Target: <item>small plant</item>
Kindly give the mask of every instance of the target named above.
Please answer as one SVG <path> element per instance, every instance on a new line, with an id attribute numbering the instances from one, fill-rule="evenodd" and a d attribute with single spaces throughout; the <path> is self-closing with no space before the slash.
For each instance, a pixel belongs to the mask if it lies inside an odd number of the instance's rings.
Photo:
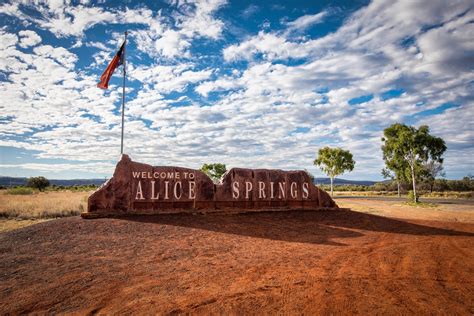
<path id="1" fill-rule="evenodd" d="M 32 189 L 27 187 L 15 187 L 7 190 L 7 194 L 12 195 L 30 195 L 34 193 Z"/>

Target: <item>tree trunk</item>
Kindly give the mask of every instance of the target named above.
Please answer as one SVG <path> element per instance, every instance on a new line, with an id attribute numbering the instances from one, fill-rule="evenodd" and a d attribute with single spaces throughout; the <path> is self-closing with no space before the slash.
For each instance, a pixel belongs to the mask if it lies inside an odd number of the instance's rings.
<path id="1" fill-rule="evenodd" d="M 333 196 L 333 178 L 331 175 L 330 180 L 331 192 L 331 196 Z"/>
<path id="2" fill-rule="evenodd" d="M 397 180 L 397 193 L 399 199 L 400 197 L 400 182 L 401 181 Z"/>
<path id="3" fill-rule="evenodd" d="M 414 203 L 417 203 L 418 201 L 417 195 L 416 192 L 416 182 L 415 178 L 414 165 L 412 165 L 411 168 L 412 181 L 413 189 L 414 199 Z"/>

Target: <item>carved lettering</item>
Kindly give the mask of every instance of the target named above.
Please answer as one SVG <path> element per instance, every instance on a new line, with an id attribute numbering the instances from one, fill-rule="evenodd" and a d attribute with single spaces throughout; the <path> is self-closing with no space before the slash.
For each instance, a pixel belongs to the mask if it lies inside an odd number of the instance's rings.
<path id="1" fill-rule="evenodd" d="M 292 182 L 290 186 L 290 193 L 292 198 L 295 199 L 297 198 L 297 184 L 296 182 Z"/>
<path id="2" fill-rule="evenodd" d="M 169 181 L 165 181 L 164 184 L 165 182 L 165 194 L 164 199 L 167 200 L 169 199 L 169 186 L 168 188 Z"/>
<path id="3" fill-rule="evenodd" d="M 182 194 L 182 185 L 181 181 L 177 181 L 174 186 L 174 195 L 175 199 L 179 200 L 181 198 Z M 179 186 L 179 196 L 178 193 L 178 184 Z"/>
<path id="4" fill-rule="evenodd" d="M 258 182 L 259 188 L 259 199 L 266 198 L 265 189 L 265 183 L 261 181 Z"/>
<path id="5" fill-rule="evenodd" d="M 303 193 L 302 195 L 303 199 L 307 199 L 309 195 L 309 184 L 306 182 L 305 181 L 302 185 L 302 189 Z"/>
<path id="6" fill-rule="evenodd" d="M 273 199 L 274 197 L 274 182 L 270 182 L 270 198 Z"/>
<path id="7" fill-rule="evenodd" d="M 158 192 L 155 197 L 155 181 L 150 181 L 151 185 L 151 198 L 152 200 L 159 199 L 159 192 Z"/>
<path id="8" fill-rule="evenodd" d="M 144 198 L 141 185 L 141 181 L 138 181 L 137 187 L 137 191 L 135 199 L 140 200 L 144 200 Z"/>
<path id="9" fill-rule="evenodd" d="M 278 183 L 279 185 L 279 193 L 278 198 L 281 199 L 283 198 L 284 200 L 286 197 L 286 183 L 284 182 L 280 182 Z"/>
<path id="10" fill-rule="evenodd" d="M 194 181 L 190 181 L 189 184 L 189 199 L 195 199 L 195 183 Z"/>
<path id="11" fill-rule="evenodd" d="M 246 190 L 246 199 L 249 199 L 249 194 L 252 190 L 253 189 L 253 185 L 252 182 L 245 182 Z"/>
<path id="12" fill-rule="evenodd" d="M 238 199 L 239 197 L 239 182 L 236 182 L 236 181 L 232 183 L 232 196 L 234 199 Z"/>

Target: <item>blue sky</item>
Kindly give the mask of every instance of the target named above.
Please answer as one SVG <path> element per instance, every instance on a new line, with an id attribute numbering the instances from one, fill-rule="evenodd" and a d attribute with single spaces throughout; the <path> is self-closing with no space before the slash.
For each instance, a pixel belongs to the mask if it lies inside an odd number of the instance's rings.
<path id="1" fill-rule="evenodd" d="M 126 104 L 125 151 L 135 160 L 156 165 L 172 165 L 198 168 L 204 163 L 221 162 L 233 167 L 307 169 L 318 177 L 323 175 L 312 163 L 319 147 L 338 146 L 352 151 L 356 162 L 356 170 L 342 177 L 350 179 L 380 180 L 383 163 L 380 148 L 383 129 L 397 121 L 416 126 L 428 124 L 433 134 L 446 139 L 445 169 L 447 178 L 460 178 L 474 171 L 474 88 L 474 6 L 471 1 L 239 1 L 210 0 L 206 1 L 11 1 L 2 1 L 0 12 L 0 175 L 17 176 L 43 175 L 52 178 L 95 178 L 110 177 L 120 156 L 120 126 L 121 72 L 117 70 L 106 92 L 97 88 L 98 79 L 122 42 L 125 29 L 130 32 L 127 53 L 128 66 Z"/>

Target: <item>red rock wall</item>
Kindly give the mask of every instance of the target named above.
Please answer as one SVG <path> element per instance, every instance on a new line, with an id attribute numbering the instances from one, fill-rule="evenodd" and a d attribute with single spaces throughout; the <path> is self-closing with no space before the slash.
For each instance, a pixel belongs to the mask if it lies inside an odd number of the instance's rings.
<path id="1" fill-rule="evenodd" d="M 113 177 L 89 197 L 87 215 L 154 214 L 192 211 L 213 211 L 226 210 L 230 211 L 253 210 L 317 209 L 324 208 L 337 208 L 336 204 L 326 192 L 313 185 L 308 174 L 303 171 L 288 171 L 276 170 L 232 168 L 223 177 L 220 184 L 214 184 L 210 178 L 201 171 L 187 168 L 173 167 L 156 167 L 131 161 L 127 155 L 123 155 L 121 160 L 117 165 Z"/>

